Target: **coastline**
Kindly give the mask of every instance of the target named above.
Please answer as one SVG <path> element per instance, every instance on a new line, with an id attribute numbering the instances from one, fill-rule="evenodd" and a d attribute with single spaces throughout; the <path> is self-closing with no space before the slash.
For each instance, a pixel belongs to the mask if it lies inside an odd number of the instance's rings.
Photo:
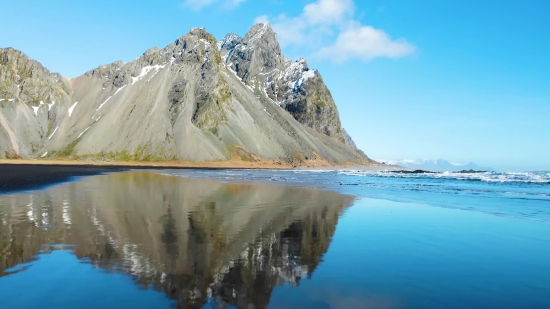
<path id="1" fill-rule="evenodd" d="M 239 160 L 217 161 L 201 162 L 179 161 L 100 161 L 91 162 L 89 161 L 65 160 L 50 160 L 28 159 L 0 159 L 0 165 L 36 165 L 59 166 L 89 166 L 110 167 L 133 168 L 170 168 L 201 169 L 330 169 L 332 170 L 343 169 L 374 170 L 395 169 L 392 167 L 379 164 L 362 165 L 356 164 L 342 164 L 338 165 L 320 160 L 313 160 L 300 164 L 292 164 L 273 161 L 247 161 Z"/>
<path id="2" fill-rule="evenodd" d="M 69 181 L 75 177 L 90 176 L 113 172 L 122 172 L 137 169 L 256 169 L 287 169 L 332 170 L 343 169 L 366 170 L 379 170 L 387 168 L 382 165 L 333 165 L 322 161 L 316 162 L 310 162 L 306 165 L 281 164 L 274 162 L 261 161 L 251 162 L 236 160 L 213 162 L 123 162 L 119 161 L 107 162 L 93 162 L 62 160 L 36 160 L 14 159 L 0 159 L 0 194 L 40 188 L 49 185 Z"/>
<path id="3" fill-rule="evenodd" d="M 67 182 L 76 177 L 90 176 L 113 172 L 121 172 L 128 169 L 112 166 L 93 166 L 71 165 L 43 165 L 21 164 L 0 164 L 0 194 L 28 190 L 36 189 L 53 184 Z"/>

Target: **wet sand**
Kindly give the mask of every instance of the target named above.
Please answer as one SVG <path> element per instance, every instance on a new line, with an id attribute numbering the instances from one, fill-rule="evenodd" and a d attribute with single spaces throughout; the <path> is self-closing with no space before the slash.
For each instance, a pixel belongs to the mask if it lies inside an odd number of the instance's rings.
<path id="1" fill-rule="evenodd" d="M 368 169 L 377 170 L 386 168 L 386 166 L 378 164 L 363 165 L 351 164 L 344 164 L 336 165 L 323 160 L 310 160 L 296 164 L 274 161 L 262 160 L 246 161 L 235 159 L 224 161 L 196 162 L 184 161 L 113 161 L 100 161 L 94 162 L 70 160 L 42 160 L 20 159 L 0 159 L 0 165 L 5 164 L 51 165 L 93 166 L 113 166 L 136 167 L 146 167 L 153 168 L 157 167 L 172 168 L 186 168 L 241 169 L 290 169 L 294 168 L 305 169 L 342 169 L 346 168 L 361 169 Z"/>
<path id="2" fill-rule="evenodd" d="M 0 164 L 0 193 L 14 191 L 31 189 L 36 188 L 50 184 L 67 181 L 72 177 L 97 175 L 102 173 L 123 171 L 128 168 L 112 166 L 93 166 L 71 165 L 42 165 L 20 164 Z"/>
<path id="3" fill-rule="evenodd" d="M 135 169 L 255 169 L 343 169 L 347 168 L 358 169 L 378 170 L 384 168 L 383 166 L 332 165 L 325 162 L 312 162 L 308 165 L 303 165 L 297 166 L 289 164 L 280 164 L 272 162 L 249 162 L 237 160 L 214 162 L 92 162 L 73 161 L 63 160 L 5 160 L 0 160 L 0 192 L 6 192 L 31 189 L 40 187 L 45 185 L 67 181 L 72 177 L 88 176 L 111 172 L 117 172 Z"/>

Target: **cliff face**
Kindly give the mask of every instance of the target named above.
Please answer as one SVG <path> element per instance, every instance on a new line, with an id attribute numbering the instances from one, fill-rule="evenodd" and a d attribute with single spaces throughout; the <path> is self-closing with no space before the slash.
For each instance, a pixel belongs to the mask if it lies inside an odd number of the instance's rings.
<path id="1" fill-rule="evenodd" d="M 51 73 L 39 63 L 31 59 L 21 52 L 11 48 L 0 49 L 0 157 L 14 158 L 23 157 L 33 157 L 42 146 L 43 142 L 57 125 L 62 121 L 66 114 L 70 97 L 70 88 L 69 81 L 56 73 Z"/>
<path id="2" fill-rule="evenodd" d="M 356 163 L 365 164 L 371 162 L 364 154 L 349 146 L 342 131 L 337 109 L 319 73 L 308 68 L 305 59 L 293 63 L 282 55 L 275 34 L 267 24 L 257 24 L 242 38 L 232 33 L 219 42 L 202 28 L 195 28 L 163 49 L 151 48 L 136 60 L 126 63 L 118 61 L 92 70 L 79 77 L 69 80 L 51 73 L 37 62 L 10 48 L 0 50 L 0 157 L 46 158 L 62 158 L 86 160 L 167 160 L 215 161 L 239 158 L 246 160 L 276 160 L 299 164 L 314 159 L 320 159 L 333 163 Z"/>
<path id="3" fill-rule="evenodd" d="M 219 45 L 226 66 L 236 73 L 245 84 L 256 90 L 258 96 L 283 108 L 293 115 L 293 117 L 301 123 L 321 133 L 335 138 L 343 142 L 344 138 L 342 133 L 340 120 L 337 108 L 328 89 L 324 83 L 319 72 L 309 68 L 305 59 L 294 61 L 286 58 L 282 53 L 275 33 L 268 24 L 257 24 L 251 28 L 243 39 L 232 33 L 228 34 Z"/>

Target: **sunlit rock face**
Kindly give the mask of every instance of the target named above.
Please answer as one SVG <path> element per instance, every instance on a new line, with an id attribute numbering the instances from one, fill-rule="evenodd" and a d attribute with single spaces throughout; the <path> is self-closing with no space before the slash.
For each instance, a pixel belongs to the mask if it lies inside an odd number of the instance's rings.
<path id="1" fill-rule="evenodd" d="M 184 308 L 199 308 L 209 301 L 220 307 L 232 305 L 242 308 L 262 308 L 267 305 L 274 287 L 281 284 L 297 285 L 313 273 L 330 244 L 340 213 L 353 202 L 353 197 L 325 191 L 274 186 L 263 186 L 221 183 L 209 180 L 191 179 L 160 175 L 150 172 L 130 172 L 90 177 L 38 191 L 0 196 L 0 276 L 9 275 L 6 271 L 14 266 L 31 261 L 40 250 L 56 250 L 58 244 L 70 245 L 76 257 L 101 268 L 130 275 L 138 285 L 151 287 L 164 293 Z"/>
<path id="2" fill-rule="evenodd" d="M 128 62 L 117 61 L 97 67 L 75 78 L 67 79 L 56 73 L 51 73 L 37 61 L 12 48 L 0 48 L 0 158 L 19 158 L 70 159 L 94 161 L 223 161 L 233 159 L 274 161 L 300 164 L 317 159 L 333 164 L 368 164 L 373 162 L 363 153 L 350 146 L 344 137 L 337 108 L 319 72 L 309 69 L 306 60 L 291 61 L 282 55 L 276 36 L 268 24 L 257 24 L 252 27 L 243 39 L 232 33 L 219 42 L 203 28 L 194 28 L 163 48 L 151 47 L 135 60 Z"/>
<path id="3" fill-rule="evenodd" d="M 254 89 L 259 99 L 281 106 L 301 123 L 321 133 L 345 142 L 338 111 L 335 103 L 319 72 L 308 67 L 307 61 L 303 58 L 293 61 L 285 57 L 282 52 L 276 34 L 268 23 L 254 25 L 242 39 L 233 33 L 229 33 L 218 44 L 224 63 L 246 85 Z"/>

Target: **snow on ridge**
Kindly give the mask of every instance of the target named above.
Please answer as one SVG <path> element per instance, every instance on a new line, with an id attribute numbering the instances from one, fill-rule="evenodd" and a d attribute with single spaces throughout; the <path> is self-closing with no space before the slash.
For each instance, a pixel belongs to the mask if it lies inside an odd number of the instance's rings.
<path id="1" fill-rule="evenodd" d="M 42 156 L 41 154 L 41 158 L 45 157 L 48 153 L 48 151 L 46 151 Z"/>
<path id="2" fill-rule="evenodd" d="M 41 100 L 38 106 L 31 106 L 31 107 L 36 116 L 37 115 L 40 108 L 41 107 L 46 104 L 42 101 Z M 48 111 L 50 111 L 53 106 L 54 104 L 55 106 L 55 101 L 51 101 L 53 102 L 46 105 L 48 105 Z"/>
<path id="3" fill-rule="evenodd" d="M 31 107 L 33 110 L 35 114 L 36 116 L 37 114 L 39 109 L 43 104 L 44 106 L 44 102 L 42 101 L 41 100 L 38 106 L 31 106 Z"/>
<path id="4" fill-rule="evenodd" d="M 290 63 L 286 69 L 279 75 L 278 79 L 282 79 L 287 82 L 289 87 L 296 91 L 308 80 L 315 77 L 318 71 L 308 68 L 305 58 L 301 58 L 296 61 Z"/>
<path id="5" fill-rule="evenodd" d="M 272 74 L 276 71 L 281 71 L 277 68 L 274 68 L 274 69 L 268 72 L 264 72 L 258 74 L 260 75 L 268 75 Z"/>
<path id="6" fill-rule="evenodd" d="M 226 64 L 231 55 L 235 49 L 235 47 L 234 47 L 230 49 L 229 49 L 226 55 L 224 56 L 223 63 Z"/>
<path id="7" fill-rule="evenodd" d="M 251 44 L 257 40 L 258 39 L 262 37 L 265 33 L 267 31 L 268 23 L 264 23 L 261 30 L 257 31 L 254 35 L 253 37 L 248 40 L 247 45 L 250 44 Z"/>
<path id="8" fill-rule="evenodd" d="M 316 73 L 316 71 L 314 70 L 307 70 L 309 71 L 305 71 L 301 77 L 296 81 L 293 87 L 293 88 L 295 91 L 297 90 L 308 80 L 315 77 Z"/>
<path id="9" fill-rule="evenodd" d="M 99 111 L 109 100 L 111 98 L 114 96 L 125 87 L 127 86 L 125 85 L 123 86 L 122 87 L 117 89 L 114 94 L 108 97 L 96 110 L 97 111 Z"/>
<path id="10" fill-rule="evenodd" d="M 289 80 L 293 80 L 297 78 L 301 73 L 308 70 L 307 66 L 306 68 L 306 63 L 304 58 L 300 58 L 299 60 L 293 62 L 291 61 L 290 65 L 287 67 L 281 76 L 279 76 L 279 79 Z"/>
<path id="11" fill-rule="evenodd" d="M 469 162 L 453 162 L 449 161 L 447 162 L 454 166 L 465 166 L 469 164 Z"/>
<path id="12" fill-rule="evenodd" d="M 238 75 L 231 67 L 231 65 L 234 63 L 229 63 L 231 64 L 226 65 L 226 68 L 235 75 L 236 78 L 241 81 L 244 86 L 244 82 L 242 82 L 242 80 Z"/>
<path id="13" fill-rule="evenodd" d="M 76 101 L 68 110 L 68 115 L 70 118 L 74 109 L 78 103 L 78 101 Z"/>
<path id="14" fill-rule="evenodd" d="M 150 66 L 146 66 L 141 69 L 140 76 L 139 74 L 136 78 L 132 76 L 132 81 L 131 85 L 133 85 L 147 75 L 150 71 L 154 69 L 158 72 L 158 71 L 166 66 L 166 64 L 162 65 L 158 65 Z"/>
<path id="15" fill-rule="evenodd" d="M 102 106 L 108 102 L 111 97 L 112 99 L 112 96 L 110 96 L 95 110 L 98 111 L 102 108 Z"/>
<path id="16" fill-rule="evenodd" d="M 59 126 L 55 128 L 53 132 L 48 138 L 49 139 L 51 139 L 56 132 L 58 130 Z"/>
<path id="17" fill-rule="evenodd" d="M 86 128 L 83 132 L 78 135 L 77 140 L 79 138 L 89 130 L 91 126 L 90 126 Z"/>
<path id="18" fill-rule="evenodd" d="M 494 169 L 488 167 L 481 167 L 476 164 L 472 162 L 465 163 L 457 162 L 451 162 L 447 160 L 441 159 L 436 160 L 424 159 L 410 160 L 412 159 L 403 159 L 399 160 L 376 160 L 385 164 L 401 166 L 409 168 L 426 170 L 439 171 L 447 171 L 451 172 L 471 169 L 476 170 L 488 170 L 490 171 Z"/>
<path id="19" fill-rule="evenodd" d="M 228 43 L 241 40 L 241 37 L 234 33 L 228 33 L 223 39 L 217 42 L 217 46 L 219 51 L 221 51 Z M 232 49 L 238 44 L 235 45 L 235 46 L 230 49 Z"/>
<path id="20" fill-rule="evenodd" d="M 274 104 L 276 104 L 280 106 L 280 103 L 277 102 L 270 98 L 266 90 L 267 89 L 263 87 L 259 87 L 263 90 L 263 92 L 267 99 L 273 103 Z M 264 109 L 265 111 L 265 108 Z"/>

